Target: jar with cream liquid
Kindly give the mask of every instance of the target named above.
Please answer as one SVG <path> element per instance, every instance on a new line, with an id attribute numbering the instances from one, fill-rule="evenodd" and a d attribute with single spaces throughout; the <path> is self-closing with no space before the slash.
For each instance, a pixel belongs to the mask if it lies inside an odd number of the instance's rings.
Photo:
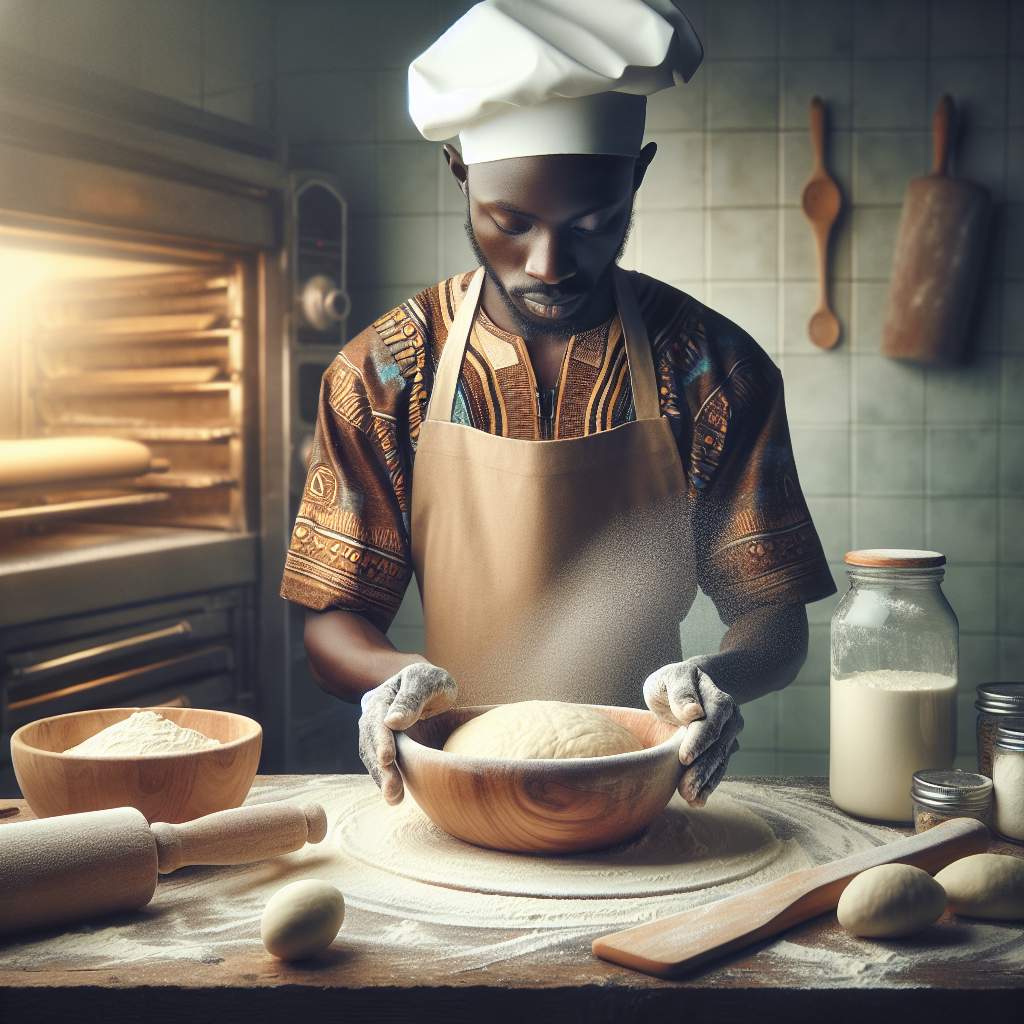
<path id="1" fill-rule="evenodd" d="M 879 549 L 849 552 L 845 557 L 851 586 L 835 610 L 831 623 L 830 721 L 830 794 L 837 807 L 860 818 L 909 823 L 913 817 L 911 790 L 914 773 L 926 769 L 949 769 L 955 757 L 958 656 L 958 621 L 942 591 L 945 556 L 931 551 Z"/>

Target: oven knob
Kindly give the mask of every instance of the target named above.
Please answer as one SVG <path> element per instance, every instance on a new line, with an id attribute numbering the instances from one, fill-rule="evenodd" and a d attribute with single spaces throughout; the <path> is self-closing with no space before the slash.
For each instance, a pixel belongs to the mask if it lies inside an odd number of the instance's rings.
<path id="1" fill-rule="evenodd" d="M 347 293 L 338 288 L 332 279 L 326 275 L 317 275 L 308 280 L 303 286 L 299 299 L 300 311 L 305 324 L 319 331 L 326 331 L 348 316 L 350 309 L 350 302 Z"/>

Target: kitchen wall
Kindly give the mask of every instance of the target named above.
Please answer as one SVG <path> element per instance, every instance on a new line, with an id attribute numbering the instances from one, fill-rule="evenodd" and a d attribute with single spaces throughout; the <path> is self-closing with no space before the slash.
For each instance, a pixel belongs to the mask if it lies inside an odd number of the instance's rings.
<path id="1" fill-rule="evenodd" d="M 1021 678 L 1024 655 L 1024 169 L 1024 4 L 1001 0 L 696 0 L 686 6 L 707 47 L 707 61 L 689 85 L 657 95 L 649 105 L 648 134 L 660 148 L 640 194 L 625 264 L 671 282 L 725 313 L 748 330 L 782 367 L 800 477 L 840 589 L 846 587 L 841 555 L 852 546 L 934 546 L 950 556 L 946 591 L 961 621 L 961 751 L 973 751 L 972 687 L 980 680 Z M 463 233 L 463 207 L 437 146 L 422 142 L 405 113 L 405 67 L 470 4 L 396 0 L 174 0 L 0 1 L 0 28 L 14 31 L 24 46 L 244 120 L 275 125 L 291 139 L 293 162 L 336 173 L 350 202 L 353 333 L 403 297 L 474 263 Z M 963 112 L 965 131 L 955 170 L 991 188 L 998 209 L 969 365 L 947 371 L 905 366 L 879 356 L 880 329 L 900 204 L 907 179 L 930 168 L 930 118 L 939 94 L 949 91 Z M 812 646 L 796 684 L 749 707 L 736 771 L 822 774 L 827 766 L 828 626 L 836 598 L 810 606 Z M 833 297 L 844 331 L 838 349 L 822 353 L 806 339 L 806 322 L 816 303 L 815 248 L 798 200 L 811 166 L 807 106 L 815 93 L 825 99 L 831 120 L 830 165 L 848 204 L 835 236 Z M 390 634 L 397 646 L 422 650 L 422 625 L 413 587 Z M 722 630 L 711 610 L 702 605 L 696 648 Z"/>
<path id="2" fill-rule="evenodd" d="M 0 0 L 0 45 L 18 47 L 43 58 L 65 63 L 229 118 L 268 128 L 274 124 L 275 68 L 274 30 L 276 11 L 274 0 Z"/>
<path id="3" fill-rule="evenodd" d="M 960 618 L 962 631 L 961 751 L 973 751 L 972 687 L 983 679 L 1020 677 L 1024 642 L 1024 415 L 1024 246 L 1024 5 L 996 0 L 858 0 L 715 0 L 686 7 L 705 41 L 708 60 L 689 86 L 659 94 L 650 103 L 648 133 L 661 147 L 638 198 L 633 233 L 624 263 L 677 285 L 728 315 L 748 330 L 782 367 L 800 476 L 838 585 L 845 588 L 842 554 L 853 546 L 929 546 L 946 552 L 951 563 L 945 589 Z M 279 114 L 299 161 L 335 170 L 353 203 L 354 328 L 405 296 L 474 262 L 464 239 L 462 200 L 436 146 L 421 141 L 404 112 L 406 63 L 468 4 L 289 2 L 278 32 Z M 880 331 L 895 233 L 906 180 L 930 168 L 930 116 L 942 92 L 949 90 L 964 113 L 965 133 L 956 171 L 988 185 L 999 205 L 981 307 L 972 330 L 972 364 L 948 371 L 895 364 L 879 355 Z M 749 707 L 737 770 L 821 774 L 827 765 L 828 622 L 837 597 L 811 606 L 811 652 L 796 684 Z M 806 323 L 816 303 L 814 244 L 798 202 L 811 166 L 807 107 L 816 93 L 829 105 L 831 164 L 848 206 L 835 238 L 833 297 L 845 332 L 837 350 L 822 353 L 807 340 Z M 422 649 L 421 615 L 413 591 L 390 633 L 399 647 Z M 706 644 L 719 624 L 704 606 L 698 633 Z"/>

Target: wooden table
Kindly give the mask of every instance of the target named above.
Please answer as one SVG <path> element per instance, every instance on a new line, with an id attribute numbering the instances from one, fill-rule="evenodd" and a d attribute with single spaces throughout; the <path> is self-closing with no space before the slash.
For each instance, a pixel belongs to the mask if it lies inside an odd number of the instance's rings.
<path id="1" fill-rule="evenodd" d="M 54 930 L 0 944 L 0 1021 L 20 1024 L 93 1018 L 108 1024 L 175 1021 L 259 1024 L 272 1021 L 338 1021 L 537 1022 L 713 1021 L 752 1024 L 776 1020 L 825 1022 L 899 1020 L 906 1024 L 924 1018 L 1011 1021 L 1024 1005 L 1024 928 L 944 918 L 911 952 L 894 955 L 887 944 L 863 944 L 862 961 L 842 955 L 851 942 L 830 914 L 734 956 L 679 982 L 654 979 L 592 958 L 587 936 L 464 970 L 443 954 L 450 943 L 466 945 L 466 930 L 449 924 L 436 930 L 436 947 L 405 949 L 399 933 L 386 934 L 379 918 L 351 909 L 338 941 L 320 961 L 290 965 L 272 959 L 261 947 L 255 922 L 248 924 L 243 943 L 226 944 L 213 955 L 195 960 L 168 948 L 133 960 L 132 947 L 115 944 L 119 934 L 167 934 L 161 923 L 192 913 L 197 932 L 219 911 L 209 898 L 220 884 L 218 899 L 229 898 L 220 879 L 239 868 L 192 868 L 161 878 L 154 901 L 142 911 L 78 928 L 73 940 L 80 945 L 92 936 L 106 943 L 113 960 L 94 967 L 78 958 L 60 959 L 67 935 Z M 300 795 L 347 778 L 339 776 L 258 776 L 252 802 Z M 771 779 L 757 782 L 826 807 L 828 790 L 822 779 Z M 1022 847 L 994 842 L 992 850 L 1024 856 Z M 32 814 L 18 801 L 19 813 L 2 821 L 27 820 Z M 261 864 L 263 871 L 274 870 L 278 861 Z"/>

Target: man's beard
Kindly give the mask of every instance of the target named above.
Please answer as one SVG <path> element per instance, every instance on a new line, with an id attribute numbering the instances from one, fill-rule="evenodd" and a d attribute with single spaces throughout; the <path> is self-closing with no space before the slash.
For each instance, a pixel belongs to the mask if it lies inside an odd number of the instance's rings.
<path id="1" fill-rule="evenodd" d="M 514 302 L 480 247 L 473 231 L 468 196 L 466 206 L 465 231 L 478 262 L 492 282 L 523 337 L 528 338 L 541 335 L 566 339 L 593 326 L 578 318 L 565 320 L 551 321 L 541 318 L 528 317 Z M 612 266 L 618 263 L 625 249 L 633 223 L 633 212 L 631 207 L 629 221 L 618 249 L 612 261 Z"/>

